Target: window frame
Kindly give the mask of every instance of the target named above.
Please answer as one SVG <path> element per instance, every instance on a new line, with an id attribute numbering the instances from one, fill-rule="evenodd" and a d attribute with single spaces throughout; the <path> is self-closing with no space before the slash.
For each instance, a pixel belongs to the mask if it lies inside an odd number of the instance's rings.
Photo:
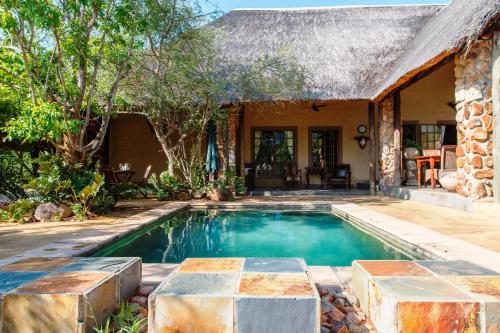
<path id="1" fill-rule="evenodd" d="M 293 163 L 297 165 L 299 160 L 298 155 L 298 126 L 251 126 L 251 155 L 252 163 L 256 163 L 255 146 L 255 131 L 292 131 L 294 136 L 293 143 L 294 159 Z"/>
<path id="2" fill-rule="evenodd" d="M 325 131 L 332 130 L 338 132 L 337 157 L 337 163 L 342 165 L 343 161 L 343 157 L 342 150 L 343 145 L 342 134 L 342 126 L 309 126 L 308 129 L 308 167 L 313 167 L 312 163 L 313 143 L 312 136 L 312 132 L 317 131 Z"/>

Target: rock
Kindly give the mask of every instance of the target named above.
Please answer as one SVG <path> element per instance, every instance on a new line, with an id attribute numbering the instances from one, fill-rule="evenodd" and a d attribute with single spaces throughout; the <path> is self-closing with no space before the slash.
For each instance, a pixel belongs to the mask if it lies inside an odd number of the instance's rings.
<path id="1" fill-rule="evenodd" d="M 189 191 L 185 190 L 186 191 L 179 191 L 174 193 L 173 196 L 174 200 L 181 201 L 188 201 L 192 199 L 191 193 Z"/>
<path id="2" fill-rule="evenodd" d="M 229 201 L 233 199 L 233 194 L 229 191 L 218 187 L 207 193 L 207 196 L 210 200 L 218 202 L 221 201 Z"/>
<path id="3" fill-rule="evenodd" d="M 478 179 L 489 178 L 493 178 L 494 174 L 493 169 L 484 169 L 482 170 L 477 171 L 474 173 L 474 177 Z"/>
<path id="4" fill-rule="evenodd" d="M 136 293 L 140 296 L 146 296 L 146 297 L 154 291 L 155 287 L 153 286 L 142 285 L 138 287 L 137 286 Z"/>
<path id="5" fill-rule="evenodd" d="M 439 181 L 442 187 L 448 191 L 451 192 L 456 192 L 457 182 L 458 182 L 456 178 L 456 172 L 444 172 L 439 176 Z"/>
<path id="6" fill-rule="evenodd" d="M 482 159 L 480 155 L 474 155 L 471 162 L 472 167 L 476 169 L 481 169 L 483 166 Z"/>
<path id="7" fill-rule="evenodd" d="M 336 308 L 344 313 L 345 313 L 345 303 L 344 299 L 340 298 L 336 298 L 333 304 Z"/>
<path id="8" fill-rule="evenodd" d="M 472 134 L 472 139 L 482 142 L 487 140 L 488 136 L 488 134 L 487 130 L 481 127 L 477 128 L 475 128 Z"/>
<path id="9" fill-rule="evenodd" d="M 340 322 L 334 322 L 332 325 L 332 327 L 330 332 L 335 333 L 349 333 L 349 331 L 346 325 L 343 321 L 338 321 Z"/>
<path id="10" fill-rule="evenodd" d="M 346 315 L 341 311 L 335 307 L 332 307 L 332 308 L 328 314 L 331 319 L 335 322 L 339 321 L 343 321 Z"/>
<path id="11" fill-rule="evenodd" d="M 45 203 L 41 203 L 36 209 L 34 214 L 34 218 L 38 221 L 59 221 L 59 220 L 71 217 L 73 214 L 72 210 L 67 206 L 63 204 Z"/>
<path id="12" fill-rule="evenodd" d="M 324 288 L 319 288 L 318 291 L 321 297 L 328 295 L 329 293 L 328 289 Z"/>
<path id="13" fill-rule="evenodd" d="M 347 326 L 354 325 L 358 325 L 362 323 L 363 321 L 363 319 L 357 314 L 353 312 L 350 312 L 346 314 L 345 321 L 347 325 Z"/>
<path id="14" fill-rule="evenodd" d="M 351 306 L 345 306 L 344 309 L 345 313 L 354 312 L 356 312 L 355 308 Z"/>
<path id="15" fill-rule="evenodd" d="M 143 307 L 140 307 L 138 310 L 139 313 L 142 317 L 147 318 L 148 316 L 148 309 Z"/>
<path id="16" fill-rule="evenodd" d="M 332 303 L 322 301 L 321 304 L 321 311 L 322 313 L 326 313 L 330 312 L 333 306 L 333 304 L 330 304 Z"/>
<path id="17" fill-rule="evenodd" d="M 320 333 L 329 333 L 331 332 L 330 328 L 324 327 L 326 326 L 321 326 L 321 328 Z"/>
<path id="18" fill-rule="evenodd" d="M 148 298 L 143 296 L 135 296 L 130 299 L 131 304 L 132 303 L 135 303 L 145 307 L 148 303 Z"/>

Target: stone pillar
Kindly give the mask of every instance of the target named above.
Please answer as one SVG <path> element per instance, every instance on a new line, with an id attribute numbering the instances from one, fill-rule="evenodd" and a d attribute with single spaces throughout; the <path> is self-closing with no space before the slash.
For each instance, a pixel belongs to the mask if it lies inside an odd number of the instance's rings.
<path id="1" fill-rule="evenodd" d="M 493 125 L 494 135 L 493 139 L 494 143 L 493 157 L 494 157 L 494 179 L 493 178 L 494 183 L 493 190 L 495 203 L 500 205 L 500 31 L 496 31 L 493 39 L 492 79 L 493 114 L 494 120 Z"/>
<path id="2" fill-rule="evenodd" d="M 394 185 L 394 160 L 395 156 L 394 151 L 394 98 L 392 95 L 386 98 L 379 104 L 379 133 L 380 155 L 380 186 L 388 185 L 390 186 Z"/>
<path id="3" fill-rule="evenodd" d="M 231 168 L 236 167 L 237 161 L 238 140 L 239 118 L 239 110 L 235 110 L 230 113 L 228 120 L 228 163 Z"/>
<path id="4" fill-rule="evenodd" d="M 456 57 L 455 62 L 456 90 L 455 88 L 457 132 L 458 137 L 457 156 L 457 192 L 464 196 L 469 196 L 476 200 L 484 197 L 493 196 L 493 122 L 492 81 L 491 71 L 492 67 L 492 38 L 477 40 L 471 47 L 467 54 Z"/>
<path id="5" fill-rule="evenodd" d="M 376 194 L 376 155 L 375 120 L 375 104 L 370 101 L 368 108 L 369 130 L 369 139 L 370 137 L 369 146 L 369 162 L 370 184 L 370 194 Z"/>

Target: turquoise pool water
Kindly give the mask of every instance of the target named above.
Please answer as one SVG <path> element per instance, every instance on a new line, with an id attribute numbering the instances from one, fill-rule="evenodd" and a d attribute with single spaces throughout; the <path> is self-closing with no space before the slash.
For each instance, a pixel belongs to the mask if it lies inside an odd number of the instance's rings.
<path id="1" fill-rule="evenodd" d="M 309 265 L 322 265 L 343 266 L 350 265 L 353 259 L 409 259 L 406 255 L 328 212 L 316 211 L 258 210 L 243 210 L 235 211 L 211 210 L 188 210 L 143 229 L 94 253 L 95 256 L 135 256 L 142 257 L 144 263 L 178 263 L 188 257 L 303 257 Z"/>

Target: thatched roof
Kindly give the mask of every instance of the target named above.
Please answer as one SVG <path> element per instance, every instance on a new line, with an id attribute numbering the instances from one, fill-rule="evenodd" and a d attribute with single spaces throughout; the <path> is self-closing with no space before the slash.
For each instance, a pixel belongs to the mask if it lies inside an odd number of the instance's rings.
<path id="1" fill-rule="evenodd" d="M 371 99 L 374 93 L 392 71 L 397 60 L 407 49 L 417 34 L 423 27 L 442 7 L 438 5 L 405 5 L 401 6 L 333 7 L 298 9 L 257 9 L 233 10 L 212 24 L 220 27 L 225 32 L 221 47 L 224 55 L 230 59 L 244 64 L 249 61 L 269 53 L 273 53 L 289 50 L 300 64 L 305 67 L 313 80 L 313 94 L 302 98 L 327 100 L 334 99 L 338 100 Z"/>
<path id="2" fill-rule="evenodd" d="M 400 56 L 393 71 L 384 79 L 382 84 L 372 92 L 372 99 L 379 98 L 424 69 L 444 59 L 449 55 L 458 51 L 477 39 L 488 25 L 500 14 L 500 0 L 454 0 L 446 6 L 434 17 L 430 20 L 410 43 L 407 51 Z"/>

